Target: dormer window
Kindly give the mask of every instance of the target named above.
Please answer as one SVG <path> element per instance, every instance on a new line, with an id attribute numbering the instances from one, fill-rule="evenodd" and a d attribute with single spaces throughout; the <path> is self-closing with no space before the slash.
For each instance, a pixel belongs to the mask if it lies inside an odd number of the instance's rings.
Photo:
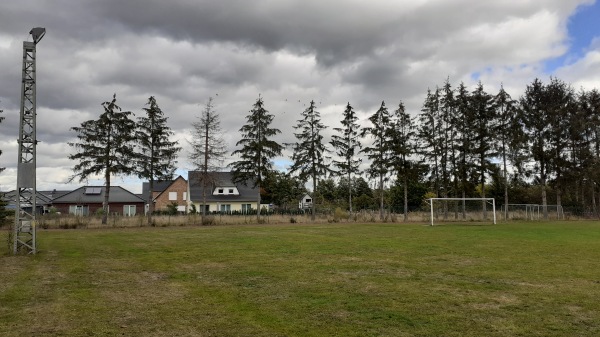
<path id="1" fill-rule="evenodd" d="M 227 195 L 238 196 L 239 194 L 239 192 L 237 188 L 235 187 L 216 187 L 213 191 L 213 195 Z"/>

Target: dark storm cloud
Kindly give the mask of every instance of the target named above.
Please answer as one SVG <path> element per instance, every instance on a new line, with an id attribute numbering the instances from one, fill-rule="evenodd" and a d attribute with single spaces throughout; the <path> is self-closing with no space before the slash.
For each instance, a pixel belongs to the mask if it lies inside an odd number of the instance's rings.
<path id="1" fill-rule="evenodd" d="M 345 104 L 351 101 L 365 125 L 366 116 L 374 113 L 383 99 L 391 110 L 402 100 L 411 113 L 419 112 L 427 87 L 434 88 L 450 76 L 452 83 L 463 81 L 472 84 L 472 73 L 481 73 L 488 82 L 516 88 L 541 73 L 538 62 L 566 51 L 566 20 L 576 7 L 587 0 L 509 1 L 443 0 L 343 0 L 318 1 L 264 0 L 250 1 L 146 0 L 19 0 L 0 3 L 0 108 L 7 119 L 0 125 L 1 166 L 15 167 L 20 96 L 22 45 L 32 27 L 45 26 L 48 32 L 38 47 L 38 137 L 42 141 L 39 154 L 43 172 L 57 171 L 45 178 L 45 184 L 62 181 L 70 174 L 67 156 L 71 150 L 66 143 L 73 140 L 74 134 L 70 129 L 85 120 L 95 118 L 102 112 L 101 103 L 116 93 L 119 106 L 139 116 L 149 96 L 153 94 L 169 117 L 169 124 L 185 148 L 190 127 L 209 96 L 214 97 L 230 149 L 234 148 L 239 129 L 259 94 L 264 98 L 266 106 L 275 116 L 274 126 L 282 130 L 277 141 L 294 142 L 292 127 L 307 104 L 314 98 L 327 126 L 337 127 Z M 12 183 L 15 173 L 8 168 L 0 177 L 0 184 Z M 576 67 L 578 74 L 589 74 L 587 63 Z M 185 149 L 178 162 L 185 168 L 187 154 Z"/>

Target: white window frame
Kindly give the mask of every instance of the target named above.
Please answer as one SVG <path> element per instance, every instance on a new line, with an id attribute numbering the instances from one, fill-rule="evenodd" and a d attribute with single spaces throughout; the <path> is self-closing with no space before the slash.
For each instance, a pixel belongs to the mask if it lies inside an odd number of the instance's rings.
<path id="1" fill-rule="evenodd" d="M 169 201 L 175 201 L 179 200 L 177 198 L 177 193 L 176 191 L 174 192 L 169 192 Z"/>
<path id="2" fill-rule="evenodd" d="M 247 213 L 251 211 L 252 211 L 252 204 L 250 203 L 246 203 L 248 204 L 243 203 L 242 205 L 241 203 L 241 209 L 242 213 Z"/>
<path id="3" fill-rule="evenodd" d="M 137 215 L 137 210 L 136 205 L 124 205 L 123 208 L 123 215 L 126 216 L 133 216 Z M 133 209 L 133 213 L 132 215 L 132 211 Z"/>

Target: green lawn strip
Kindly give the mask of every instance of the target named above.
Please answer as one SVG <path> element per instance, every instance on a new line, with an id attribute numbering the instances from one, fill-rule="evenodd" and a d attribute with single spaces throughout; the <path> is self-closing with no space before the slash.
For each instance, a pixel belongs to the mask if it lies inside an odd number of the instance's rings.
<path id="1" fill-rule="evenodd" d="M 2 263 L 12 266 L 0 272 L 0 303 L 0 335 L 30 335 L 40 331 L 45 335 L 100 335 L 165 336 L 173 335 L 282 336 L 507 336 L 536 336 L 591 335 L 599 333 L 599 273 L 595 267 L 600 255 L 600 225 L 596 222 L 558 222 L 554 223 L 512 223 L 493 226 L 449 225 L 433 226 L 390 224 L 367 224 L 236 226 L 183 228 L 42 231 L 40 254 L 33 258 L 1 255 Z M 19 317 L 34 313 L 42 324 L 27 326 Z"/>

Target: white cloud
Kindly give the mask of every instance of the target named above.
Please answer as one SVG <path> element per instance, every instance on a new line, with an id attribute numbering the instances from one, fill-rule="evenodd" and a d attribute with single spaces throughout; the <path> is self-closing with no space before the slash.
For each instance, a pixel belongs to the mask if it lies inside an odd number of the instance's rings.
<path id="1" fill-rule="evenodd" d="M 65 144 L 75 136 L 70 128 L 103 112 L 100 104 L 117 94 L 117 104 L 139 116 L 149 96 L 155 95 L 184 149 L 179 160 L 180 168 L 187 168 L 187 141 L 190 127 L 209 96 L 215 98 L 215 109 L 220 113 L 227 143 L 232 152 L 239 136 L 238 131 L 259 94 L 264 98 L 267 109 L 275 115 L 274 126 L 282 130 L 277 141 L 294 142 L 292 127 L 308 103 L 314 99 L 326 125 L 337 127 L 347 101 L 351 103 L 363 120 L 377 109 L 383 99 L 391 110 L 402 100 L 410 112 L 416 114 L 420 109 L 427 89 L 440 85 L 448 76 L 455 87 L 462 81 L 472 87 L 479 78 L 492 93 L 502 84 L 516 98 L 535 77 L 547 78 L 542 66 L 544 61 L 566 53 L 568 46 L 566 22 L 580 5 L 589 4 L 591 0 L 547 0 L 482 1 L 468 0 L 371 1 L 261 0 L 249 4 L 242 0 L 212 1 L 105 0 L 55 1 L 50 5 L 31 0 L 21 0 L 18 5 L 7 2 L 0 5 L 0 106 L 6 119 L 0 126 L 1 165 L 9 168 L 0 175 L 0 186 L 14 184 L 16 160 L 22 51 L 20 41 L 27 39 L 30 21 L 46 26 L 48 32 L 38 47 L 38 135 L 41 141 L 38 150 L 40 171 L 45 173 L 40 185 L 62 189 L 73 164 L 66 158 L 73 150 Z M 557 71 L 556 75 L 577 86 L 598 87 L 599 49 L 596 42 L 582 59 Z M 132 178 L 122 184 L 135 184 Z"/>

